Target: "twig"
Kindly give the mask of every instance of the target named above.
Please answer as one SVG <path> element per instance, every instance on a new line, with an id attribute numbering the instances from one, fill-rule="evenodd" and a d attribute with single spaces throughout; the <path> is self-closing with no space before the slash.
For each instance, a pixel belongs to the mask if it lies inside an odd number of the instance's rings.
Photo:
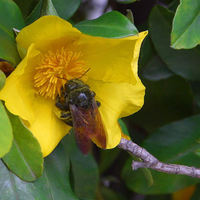
<path id="1" fill-rule="evenodd" d="M 132 168 L 133 170 L 137 170 L 139 168 L 150 168 L 155 170 L 158 171 L 171 174 L 181 174 L 193 177 L 200 178 L 200 169 L 194 167 L 190 167 L 182 165 L 170 164 L 166 164 L 161 162 L 156 158 L 148 152 L 148 151 L 129 140 L 122 138 L 118 146 L 120 148 L 129 152 L 133 155 L 134 155 L 142 159 L 142 161 L 141 162 L 135 161 L 132 162 Z"/>

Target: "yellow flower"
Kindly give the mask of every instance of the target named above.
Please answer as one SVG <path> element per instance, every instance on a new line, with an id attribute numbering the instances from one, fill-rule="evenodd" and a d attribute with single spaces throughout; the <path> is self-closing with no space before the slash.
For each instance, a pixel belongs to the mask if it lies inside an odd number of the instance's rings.
<path id="1" fill-rule="evenodd" d="M 106 148 L 114 148 L 120 142 L 121 136 L 121 131 L 118 125 L 117 120 L 122 117 L 127 116 L 136 112 L 142 107 L 144 99 L 144 93 L 145 89 L 137 74 L 137 65 L 140 47 L 143 39 L 148 32 L 143 32 L 136 36 L 117 39 L 111 39 L 91 36 L 83 34 L 66 21 L 56 16 L 44 16 L 32 24 L 21 30 L 16 39 L 21 55 L 22 51 L 27 53 L 24 58 L 11 75 L 7 79 L 6 84 L 0 93 L 0 99 L 4 100 L 7 108 L 12 113 L 20 116 L 24 123 L 32 132 L 39 141 L 44 156 L 50 154 L 59 142 L 69 131 L 71 127 L 68 126 L 56 116 L 54 110 L 56 97 L 60 92 L 61 86 L 65 84 L 66 80 L 60 78 L 70 79 L 79 78 L 88 68 L 89 70 L 84 77 L 83 81 L 91 87 L 91 90 L 95 91 L 96 95 L 95 99 L 99 101 L 101 105 L 99 109 L 106 132 L 107 142 Z"/>

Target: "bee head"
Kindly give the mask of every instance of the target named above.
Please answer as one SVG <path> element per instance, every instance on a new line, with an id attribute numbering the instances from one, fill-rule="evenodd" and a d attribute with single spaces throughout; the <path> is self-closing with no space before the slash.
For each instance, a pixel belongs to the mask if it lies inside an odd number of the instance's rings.
<path id="1" fill-rule="evenodd" d="M 65 87 L 63 87 L 60 89 L 65 91 L 64 92 L 68 93 L 68 94 L 75 89 L 81 88 L 85 86 L 85 85 L 82 80 L 80 80 L 90 69 L 90 68 L 86 70 L 80 77 L 73 79 L 67 80 L 69 79 L 58 77 L 57 78 L 63 79 L 67 81 L 64 86 Z"/>
<path id="2" fill-rule="evenodd" d="M 71 92 L 74 90 L 84 87 L 85 85 L 82 80 L 76 79 L 71 79 L 73 80 L 69 80 L 65 85 L 64 88 L 65 92 L 69 94 Z"/>

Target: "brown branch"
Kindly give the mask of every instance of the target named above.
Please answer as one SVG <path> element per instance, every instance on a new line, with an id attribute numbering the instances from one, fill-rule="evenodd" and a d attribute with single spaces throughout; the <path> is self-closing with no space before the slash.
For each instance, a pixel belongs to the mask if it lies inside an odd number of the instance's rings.
<path id="1" fill-rule="evenodd" d="M 139 168 L 150 168 L 155 170 L 158 171 L 171 174 L 181 174 L 193 177 L 200 178 L 200 169 L 194 167 L 190 167 L 182 165 L 170 164 L 166 164 L 161 162 L 156 158 L 148 152 L 148 151 L 129 140 L 122 138 L 118 146 L 120 148 L 127 151 L 133 155 L 138 157 L 142 159 L 142 161 L 141 162 L 137 161 L 133 161 L 132 164 L 132 168 L 133 170 L 137 170 Z"/>

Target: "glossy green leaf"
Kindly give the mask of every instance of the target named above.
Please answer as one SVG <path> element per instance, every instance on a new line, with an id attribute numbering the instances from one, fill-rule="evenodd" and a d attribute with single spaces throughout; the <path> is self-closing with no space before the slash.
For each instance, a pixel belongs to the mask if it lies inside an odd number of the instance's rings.
<path id="1" fill-rule="evenodd" d="M 57 148 L 47 157 L 44 160 L 44 171 L 40 178 L 36 179 L 36 181 L 32 182 L 25 182 L 8 170 L 2 162 L 0 162 L 0 187 L 1 199 L 10 199 L 8 200 L 15 199 L 26 200 L 65 200 L 63 199 L 70 200 L 79 200 L 75 196 L 71 188 L 69 177 L 69 172 L 70 164 L 69 159 L 62 145 L 63 144 L 59 144 Z"/>
<path id="2" fill-rule="evenodd" d="M 53 15 L 58 16 L 58 14 L 52 2 L 52 0 L 43 0 L 43 2 L 41 12 L 41 16 L 49 15 Z"/>
<path id="3" fill-rule="evenodd" d="M 15 0 L 13 1 L 17 4 L 21 11 L 24 18 L 25 20 L 27 17 L 34 8 L 39 1 L 40 0 L 30 0 L 26 1 L 22 0 Z"/>
<path id="4" fill-rule="evenodd" d="M 122 119 L 119 119 L 118 122 L 121 128 L 123 133 L 128 136 L 130 137 L 130 135 L 126 126 L 126 125 Z"/>
<path id="5" fill-rule="evenodd" d="M 36 20 L 42 16 L 47 15 L 54 15 L 58 16 L 58 14 L 52 2 L 52 0 L 40 0 L 29 16 L 28 16 L 26 20 L 26 24 L 28 25 L 32 23 Z"/>
<path id="6" fill-rule="evenodd" d="M 160 57 L 156 52 L 154 48 L 153 44 L 149 36 L 147 36 L 144 41 L 141 48 L 141 52 L 140 56 L 139 63 L 140 68 L 139 69 L 142 76 L 149 80 L 156 81 L 168 78 L 174 75 L 174 73 L 168 69 L 166 64 L 164 63 Z"/>
<path id="7" fill-rule="evenodd" d="M 129 9 L 125 10 L 127 11 L 126 17 L 134 24 L 134 17 L 132 11 Z"/>
<path id="8" fill-rule="evenodd" d="M 76 143 L 75 138 L 73 131 L 72 130 L 70 135 L 69 133 L 62 141 L 62 143 L 66 150 L 69 156 L 71 164 L 72 176 L 73 181 L 74 185 L 73 189 L 76 195 L 79 199 L 95 199 L 96 194 L 99 183 L 99 178 L 98 167 L 91 153 L 90 154 L 86 156 L 82 155 L 82 154 L 78 148 Z"/>
<path id="9" fill-rule="evenodd" d="M 171 35 L 171 44 L 173 48 L 178 49 L 184 48 L 187 49 L 192 48 L 199 44 L 200 44 L 200 36 L 199 32 L 200 20 L 200 1 L 198 0 L 181 0 L 174 17 L 173 23 L 173 27 Z"/>
<path id="10" fill-rule="evenodd" d="M 25 23 L 27 24 L 25 25 L 28 25 L 32 23 L 40 17 L 42 8 L 43 0 L 40 0 L 30 14 L 26 19 Z"/>
<path id="11" fill-rule="evenodd" d="M 169 11 L 165 8 L 161 6 L 155 6 L 152 11 L 149 20 L 149 32 L 156 51 L 157 53 L 170 70 L 176 74 L 177 74 L 187 79 L 194 80 L 200 80 L 200 69 L 199 65 L 200 61 L 200 50 L 197 48 L 186 50 L 176 50 L 171 48 L 170 45 L 170 40 L 171 26 L 173 17 L 173 13 Z"/>
<path id="12" fill-rule="evenodd" d="M 8 153 L 12 145 L 13 137 L 11 124 L 6 112 L 3 105 L 1 101 L 0 102 L 0 158 L 4 156 L 7 152 Z"/>
<path id="13" fill-rule="evenodd" d="M 177 8 L 180 3 L 180 0 L 173 0 L 169 5 L 167 8 L 171 11 L 175 13 Z"/>
<path id="14" fill-rule="evenodd" d="M 190 83 L 191 85 L 192 91 L 194 95 L 194 99 L 195 97 L 196 102 L 200 108 L 200 82 L 198 81 L 191 81 Z"/>
<path id="15" fill-rule="evenodd" d="M 62 0 L 56 1 L 58 0 L 52 0 L 52 1 L 48 3 L 48 8 L 52 8 L 53 10 L 53 12 L 52 13 L 50 9 L 47 10 L 49 10 L 48 14 L 58 15 L 62 18 L 67 20 L 68 19 L 73 15 L 78 8 L 81 2 L 81 0 Z M 40 0 L 36 6 L 26 20 L 26 24 L 30 24 L 32 23 L 40 17 L 41 17 L 41 12 L 47 9 L 44 8 L 45 4 L 45 2 L 44 0 Z"/>
<path id="16" fill-rule="evenodd" d="M 133 115 L 129 118 L 130 122 L 128 123 L 137 125 L 143 129 L 148 133 L 152 133 L 154 131 L 159 127 L 171 122 L 179 120 L 192 115 L 194 111 L 193 97 L 190 85 L 187 81 L 179 76 L 172 76 L 172 77 L 158 81 L 154 82 L 143 79 L 142 81 L 146 88 L 145 97 L 145 103 L 142 109 L 138 112 Z"/>
<path id="17" fill-rule="evenodd" d="M 15 39 L 15 35 L 13 31 L 13 28 L 19 29 L 19 30 L 23 28 L 25 26 L 22 15 L 19 9 L 16 4 L 12 1 L 8 0 L 1 0 L 0 3 L 1 12 L 0 13 L 0 45 L 0 58 L 9 61 L 14 65 L 16 66 L 20 61 L 21 60 L 16 47 Z"/>
<path id="18" fill-rule="evenodd" d="M 71 17 L 73 16 L 73 15 L 76 11 L 80 5 L 81 4 L 81 0 L 58 0 L 60 1 L 56 0 L 52 0 L 53 3 L 55 8 L 57 11 L 60 17 L 66 20 L 67 20 Z"/>
<path id="19" fill-rule="evenodd" d="M 112 11 L 110 12 L 109 12 L 96 19 L 92 20 L 86 20 L 78 23 L 74 26 L 82 32 L 89 35 L 96 36 L 111 38 L 118 38 L 130 36 L 139 34 L 135 26 L 123 15 L 116 11 Z"/>
<path id="20" fill-rule="evenodd" d="M 143 146 L 153 155 L 161 161 L 165 163 L 169 163 L 180 164 L 190 166 L 200 167 L 200 158 L 196 155 L 194 151 L 200 148 L 199 137 L 200 139 L 200 116 L 198 115 L 167 125 L 161 128 L 148 138 L 145 142 Z M 159 172 L 152 170 L 150 170 L 154 179 L 154 183 L 150 188 L 147 183 L 143 177 L 140 169 L 136 171 L 132 171 L 131 166 L 131 159 L 125 165 L 122 175 L 126 183 L 129 188 L 139 193 L 146 194 L 154 194 L 171 193 L 186 187 L 200 182 L 200 179 L 190 177 L 183 175 L 175 175 L 167 174 Z"/>
<path id="21" fill-rule="evenodd" d="M 7 154 L 2 158 L 3 160 L 11 171 L 12 171 L 18 176 L 22 179 L 26 181 L 33 181 L 40 176 L 41 176 L 43 169 L 43 157 L 39 143 L 29 130 L 24 126 L 18 116 L 12 115 L 11 113 L 7 112 L 9 116 L 12 125 L 14 138 L 12 147 L 8 154 Z"/>
<path id="22" fill-rule="evenodd" d="M 100 173 L 102 173 L 106 171 L 114 162 L 120 154 L 121 150 L 120 149 L 116 147 L 117 148 L 102 150 L 100 150 L 99 161 L 99 169 Z"/>
<path id="23" fill-rule="evenodd" d="M 0 70 L 0 90 L 4 87 L 6 79 L 6 77 L 4 73 Z"/>

